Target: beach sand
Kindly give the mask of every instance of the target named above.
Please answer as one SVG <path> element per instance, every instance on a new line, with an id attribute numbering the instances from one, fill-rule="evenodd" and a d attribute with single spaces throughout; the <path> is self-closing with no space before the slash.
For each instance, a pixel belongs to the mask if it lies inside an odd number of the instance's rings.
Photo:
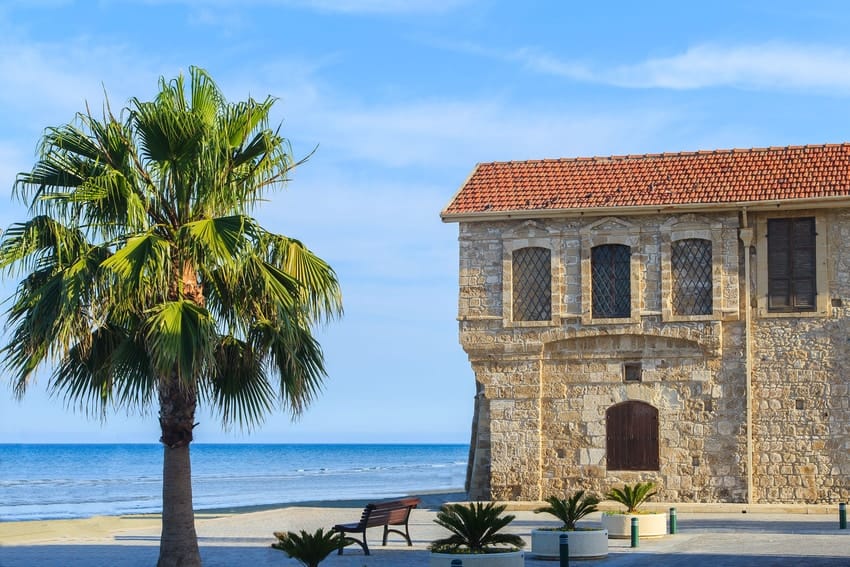
<path id="1" fill-rule="evenodd" d="M 641 543 L 639 548 L 631 549 L 628 541 L 610 540 L 610 558 L 591 562 L 574 562 L 580 565 L 711 565 L 715 567 L 753 565 L 780 565 L 827 566 L 850 565 L 850 530 L 838 530 L 837 514 L 789 514 L 770 509 L 766 512 L 741 514 L 740 510 L 708 513 L 684 511 L 679 513 L 679 534 Z M 160 527 L 158 515 L 144 515 L 65 520 L 0 523 L 0 567 L 147 567 L 156 565 Z M 301 564 L 271 547 L 274 531 L 312 530 L 358 519 L 364 502 L 311 503 L 264 509 L 256 507 L 234 511 L 207 511 L 196 514 L 196 525 L 205 567 L 263 566 L 296 566 Z M 428 566 L 427 544 L 446 533 L 432 521 L 443 502 L 463 500 L 461 493 L 423 495 L 423 505 L 412 512 L 410 524 L 413 547 L 408 547 L 402 538 L 391 535 L 387 547 L 380 546 L 381 528 L 369 530 L 370 556 L 365 556 L 357 546 L 347 547 L 343 556 L 331 555 L 321 566 L 331 567 Z M 544 525 L 555 525 L 551 518 L 535 514 L 527 508 L 512 512 L 518 517 L 508 528 L 530 542 L 530 530 Z M 558 563 L 527 557 L 525 566 L 552 566 Z M 598 520 L 598 513 L 589 520 Z"/>

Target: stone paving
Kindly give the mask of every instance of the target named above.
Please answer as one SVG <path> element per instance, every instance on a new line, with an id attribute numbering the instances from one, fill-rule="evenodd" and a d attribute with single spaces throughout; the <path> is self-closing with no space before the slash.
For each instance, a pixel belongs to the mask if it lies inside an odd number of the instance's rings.
<path id="1" fill-rule="evenodd" d="M 839 530 L 837 515 L 807 514 L 680 513 L 678 523 L 680 533 L 653 540 L 641 540 L 639 547 L 632 549 L 628 540 L 609 540 L 609 558 L 589 561 L 571 561 L 571 565 L 601 566 L 683 566 L 741 567 L 750 565 L 820 567 L 850 566 L 850 530 Z M 272 530 L 312 529 L 351 519 L 360 512 L 351 508 L 283 508 L 243 514 L 200 516 L 197 525 L 205 567 L 284 567 L 301 565 L 283 553 L 270 548 Z M 18 543 L 5 538 L 0 548 L 0 567 L 148 567 L 156 564 L 159 532 L 155 527 L 144 525 L 137 529 L 129 529 L 103 536 L 64 538 Z M 331 555 L 321 567 L 426 567 L 429 559 L 428 542 L 444 534 L 433 522 L 435 510 L 416 509 L 410 527 L 415 546 L 408 547 L 396 539 L 386 547 L 380 547 L 380 529 L 370 531 L 371 555 L 366 557 L 357 547 L 347 548 L 343 556 Z M 529 511 L 517 511 L 509 530 L 529 540 L 531 528 L 553 523 Z M 555 567 L 559 562 L 536 559 L 527 553 L 525 567 Z M 590 524 L 598 519 L 598 514 L 590 517 Z M 5 527 L 0 522 L 0 535 Z"/>

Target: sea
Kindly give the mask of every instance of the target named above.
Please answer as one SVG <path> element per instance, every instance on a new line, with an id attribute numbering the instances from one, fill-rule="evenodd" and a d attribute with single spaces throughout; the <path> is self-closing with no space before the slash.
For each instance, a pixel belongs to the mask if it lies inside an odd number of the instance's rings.
<path id="1" fill-rule="evenodd" d="M 468 445 L 372 444 L 192 444 L 191 451 L 194 508 L 199 511 L 343 500 L 376 500 L 414 494 L 461 491 L 465 481 Z M 0 444 L 0 521 L 83 518 L 92 516 L 155 513 L 161 511 L 162 467 L 162 446 L 157 444 Z"/>

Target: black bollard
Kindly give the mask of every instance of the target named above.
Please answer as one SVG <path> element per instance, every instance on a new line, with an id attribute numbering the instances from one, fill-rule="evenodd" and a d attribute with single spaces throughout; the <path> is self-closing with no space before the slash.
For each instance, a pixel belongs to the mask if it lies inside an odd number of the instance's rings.
<path id="1" fill-rule="evenodd" d="M 846 503 L 839 503 L 839 529 L 847 529 L 847 507 Z"/>
<path id="2" fill-rule="evenodd" d="M 669 534 L 677 534 L 677 512 L 675 507 L 671 507 L 669 510 Z"/>
<path id="3" fill-rule="evenodd" d="M 568 534 L 562 533 L 559 538 L 559 547 L 560 567 L 569 567 L 569 551 Z"/>
<path id="4" fill-rule="evenodd" d="M 631 547 L 636 549 L 639 545 L 639 521 L 637 517 L 631 517 Z"/>

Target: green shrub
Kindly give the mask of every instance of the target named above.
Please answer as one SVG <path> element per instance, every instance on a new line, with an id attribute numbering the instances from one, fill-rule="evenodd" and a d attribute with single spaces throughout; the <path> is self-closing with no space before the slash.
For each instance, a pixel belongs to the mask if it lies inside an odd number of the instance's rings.
<path id="1" fill-rule="evenodd" d="M 510 514 L 501 516 L 507 506 L 490 503 L 451 504 L 443 506 L 434 521 L 439 525 L 450 531 L 452 535 L 446 538 L 435 540 L 430 547 L 430 551 L 444 553 L 490 553 L 502 551 L 512 551 L 523 547 L 525 543 L 521 536 L 499 532 L 516 518 Z M 507 545 L 507 549 L 498 547 Z"/>
<path id="2" fill-rule="evenodd" d="M 654 482 L 639 483 L 632 486 L 627 484 L 622 489 L 611 489 L 606 495 L 606 499 L 615 501 L 626 506 L 626 513 L 634 513 L 638 512 L 641 505 L 657 494 Z"/>
<path id="3" fill-rule="evenodd" d="M 576 529 L 576 523 L 582 518 L 596 511 L 600 501 L 598 497 L 591 495 L 585 496 L 585 490 L 576 491 L 570 498 L 560 498 L 556 496 L 550 496 L 544 500 L 549 504 L 547 506 L 536 509 L 534 513 L 547 513 L 554 516 L 563 523 L 562 530 L 572 531 Z"/>
<path id="4" fill-rule="evenodd" d="M 273 532 L 279 541 L 272 544 L 273 548 L 286 552 L 288 556 L 297 560 L 307 567 L 317 567 L 331 553 L 339 549 L 341 539 L 344 546 L 349 538 L 344 538 L 341 534 L 334 532 L 326 532 L 321 528 L 312 534 L 302 530 L 298 533 L 292 532 Z"/>

